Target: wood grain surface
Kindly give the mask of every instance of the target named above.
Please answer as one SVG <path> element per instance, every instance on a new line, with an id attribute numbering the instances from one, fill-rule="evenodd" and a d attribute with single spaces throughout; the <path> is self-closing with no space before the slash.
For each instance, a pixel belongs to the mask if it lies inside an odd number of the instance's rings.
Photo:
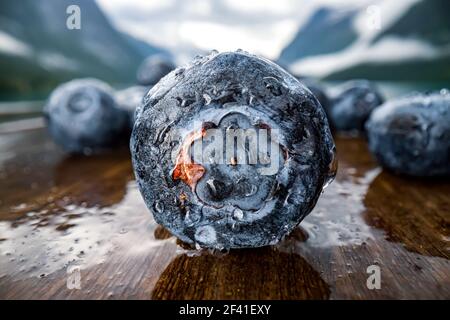
<path id="1" fill-rule="evenodd" d="M 336 138 L 339 168 L 336 180 L 326 189 L 315 209 L 292 234 L 276 246 L 227 252 L 198 251 L 178 241 L 166 230 L 156 224 L 141 198 L 134 181 L 128 151 L 124 149 L 100 156 L 80 157 L 67 156 L 53 144 L 43 129 L 0 134 L 0 299 L 294 299 L 450 299 L 450 183 L 448 179 L 430 180 L 413 179 L 394 175 L 379 168 L 368 152 L 365 141 L 358 138 Z M 366 285 L 369 265 L 379 265 L 381 274 L 381 289 L 369 290 Z M 79 287 L 74 285 L 79 277 Z"/>

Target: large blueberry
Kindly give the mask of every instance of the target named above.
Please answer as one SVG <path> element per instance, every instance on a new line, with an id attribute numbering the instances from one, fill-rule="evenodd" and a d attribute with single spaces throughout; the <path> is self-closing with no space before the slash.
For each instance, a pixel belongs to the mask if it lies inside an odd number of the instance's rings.
<path id="1" fill-rule="evenodd" d="M 148 92 L 150 88 L 145 86 L 133 86 L 116 92 L 115 97 L 118 107 L 124 110 L 128 113 L 129 119 L 130 128 L 132 128 L 134 124 L 135 116 L 135 110 L 142 102 L 144 95 Z"/>
<path id="2" fill-rule="evenodd" d="M 365 122 L 376 107 L 382 104 L 384 99 L 375 86 L 367 80 L 354 80 L 345 83 L 335 88 L 332 97 L 332 105 L 328 110 L 329 117 L 333 127 L 338 131 L 363 131 Z"/>
<path id="3" fill-rule="evenodd" d="M 416 94 L 390 101 L 377 108 L 372 114 L 366 125 L 370 149 L 382 165 L 398 173 L 415 176 L 437 176 L 450 174 L 450 94 L 444 88 L 440 93 Z"/>
<path id="4" fill-rule="evenodd" d="M 135 174 L 144 200 L 153 213 L 156 221 L 164 226 L 183 241 L 204 247 L 219 248 L 257 247 L 275 243 L 295 228 L 314 207 L 324 187 L 335 176 L 334 144 L 323 109 L 315 97 L 299 81 L 275 64 L 267 60 L 239 51 L 223 53 L 212 52 L 209 56 L 196 58 L 191 64 L 173 71 L 152 88 L 137 111 L 130 146 Z"/>
<path id="5" fill-rule="evenodd" d="M 151 86 L 155 84 L 163 77 L 171 71 L 177 67 L 170 58 L 165 55 L 160 54 L 156 54 L 149 57 L 144 60 L 138 69 L 137 74 L 137 80 L 140 85 L 147 86 Z"/>
<path id="6" fill-rule="evenodd" d="M 92 79 L 79 79 L 68 82 L 57 87 L 50 96 L 44 108 L 44 113 L 47 123 L 49 131 L 54 140 L 68 152 L 77 153 L 88 153 L 95 152 L 117 146 L 124 142 L 124 134 L 128 126 L 128 116 L 127 112 L 118 108 L 115 102 L 112 89 L 106 84 L 98 80 Z"/>
<path id="7" fill-rule="evenodd" d="M 328 118 L 330 117 L 329 114 L 331 106 L 331 102 L 329 98 L 325 88 L 318 82 L 312 79 L 308 78 L 303 78 L 298 80 L 303 84 L 310 90 L 320 103 L 326 113 Z"/>

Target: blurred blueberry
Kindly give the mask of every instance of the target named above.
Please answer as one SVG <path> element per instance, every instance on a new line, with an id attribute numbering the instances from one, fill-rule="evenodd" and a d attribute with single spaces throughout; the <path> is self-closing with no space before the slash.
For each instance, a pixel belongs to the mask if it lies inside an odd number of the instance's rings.
<path id="1" fill-rule="evenodd" d="M 55 141 L 67 151 L 73 153 L 89 153 L 111 148 L 124 143 L 124 134 L 128 128 L 128 117 L 127 112 L 118 108 L 114 100 L 112 89 L 104 82 L 94 79 L 78 79 L 63 84 L 57 87 L 50 96 L 44 108 L 44 113 L 47 123 L 49 132 Z"/>
<path id="2" fill-rule="evenodd" d="M 156 84 L 160 79 L 166 75 L 171 71 L 176 68 L 175 63 L 170 58 L 165 55 L 161 54 L 157 54 L 149 57 L 144 60 L 138 69 L 137 74 L 137 79 L 139 84 L 145 86 L 151 86 Z"/>
<path id="3" fill-rule="evenodd" d="M 119 108 L 127 111 L 129 118 L 130 130 L 133 127 L 135 118 L 135 111 L 138 106 L 143 102 L 143 98 L 150 88 L 145 86 L 134 86 L 118 91 L 115 94 L 116 102 Z"/>
<path id="4" fill-rule="evenodd" d="M 398 173 L 414 176 L 437 176 L 450 174 L 450 95 L 448 90 L 444 89 L 440 92 L 425 94 L 415 94 L 387 102 L 375 110 L 366 124 L 370 150 L 382 165 Z"/>
<path id="5" fill-rule="evenodd" d="M 374 109 L 383 103 L 384 99 L 376 87 L 370 82 L 366 80 L 352 80 L 334 88 L 332 98 L 332 104 L 328 112 L 332 126 L 338 131 L 355 131 L 360 132 L 364 131 L 364 124 Z"/>

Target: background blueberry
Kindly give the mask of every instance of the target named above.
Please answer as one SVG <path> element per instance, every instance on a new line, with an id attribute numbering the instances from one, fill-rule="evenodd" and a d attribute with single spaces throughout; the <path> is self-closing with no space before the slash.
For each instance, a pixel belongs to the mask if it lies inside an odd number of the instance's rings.
<path id="1" fill-rule="evenodd" d="M 124 134 L 128 126 L 128 117 L 127 112 L 118 108 L 114 100 L 112 89 L 106 84 L 98 80 L 92 79 L 79 79 L 68 82 L 57 87 L 50 96 L 44 108 L 44 113 L 47 123 L 49 131 L 54 140 L 68 152 L 79 153 L 88 153 L 116 146 L 120 144 L 124 141 Z"/>
<path id="2" fill-rule="evenodd" d="M 450 174 L 450 93 L 444 89 L 439 93 L 417 94 L 390 101 L 377 108 L 372 114 L 366 125 L 370 149 L 382 165 L 396 172 L 414 176 L 437 176 Z"/>
<path id="3" fill-rule="evenodd" d="M 137 79 L 139 84 L 145 86 L 151 86 L 155 84 L 163 77 L 171 71 L 176 68 L 175 64 L 170 58 L 165 55 L 161 54 L 155 54 L 145 59 L 142 63 L 138 69 L 137 74 Z"/>
<path id="4" fill-rule="evenodd" d="M 135 116 L 135 111 L 138 106 L 143 102 L 143 98 L 150 88 L 145 86 L 134 86 L 115 92 L 115 99 L 118 107 L 124 110 L 128 113 L 130 128 L 132 128 L 134 124 Z"/>
<path id="5" fill-rule="evenodd" d="M 383 103 L 384 99 L 375 86 L 367 80 L 352 80 L 334 88 L 331 99 L 332 101 L 328 114 L 333 127 L 338 131 L 364 131 L 364 124 L 374 109 L 378 106 Z"/>
<path id="6" fill-rule="evenodd" d="M 135 174 L 140 190 L 147 205 L 153 213 L 155 220 L 185 242 L 211 248 L 235 248 L 264 246 L 275 243 L 295 228 L 314 207 L 325 185 L 335 176 L 334 144 L 323 109 L 315 97 L 295 78 L 278 66 L 268 60 L 239 51 L 223 53 L 212 52 L 209 56 L 199 57 L 188 65 L 174 70 L 153 87 L 144 99 L 144 103 L 137 110 L 130 146 Z M 269 140 L 268 145 L 276 144 L 273 155 L 278 155 L 279 170 L 272 174 L 261 174 L 264 164 L 241 164 L 231 159 L 224 164 L 213 161 L 202 163 L 180 161 L 182 154 L 189 158 L 193 140 L 204 135 L 208 138 L 207 128 L 213 128 L 222 132 L 241 129 L 263 128 L 271 132 L 278 131 L 278 141 Z M 211 158 L 223 155 L 213 152 Z"/>

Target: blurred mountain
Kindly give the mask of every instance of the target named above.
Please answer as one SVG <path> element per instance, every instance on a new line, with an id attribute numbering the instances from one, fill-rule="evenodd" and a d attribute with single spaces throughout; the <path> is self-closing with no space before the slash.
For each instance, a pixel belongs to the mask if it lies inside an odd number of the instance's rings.
<path id="1" fill-rule="evenodd" d="M 450 9 L 450 2 L 446 0 L 425 0 L 419 1 L 409 0 L 399 9 L 395 1 L 385 2 L 381 9 L 381 19 L 388 22 L 379 30 L 368 32 L 362 29 L 357 20 L 364 21 L 366 13 L 365 8 L 361 9 L 358 14 L 348 16 L 345 24 L 340 24 L 338 35 L 342 34 L 346 28 L 351 28 L 356 36 L 351 42 L 349 37 L 339 40 L 340 46 L 336 45 L 337 40 L 334 36 L 334 31 L 327 19 L 322 20 L 322 27 L 315 25 L 317 30 L 326 30 L 332 35 L 328 37 L 316 36 L 307 41 L 308 37 L 296 38 L 286 48 L 280 56 L 280 60 L 288 56 L 294 73 L 309 73 L 315 76 L 329 80 L 340 80 L 352 78 L 365 78 L 377 80 L 436 81 L 450 81 L 450 20 L 448 16 Z M 291 48 L 317 46 L 313 41 L 321 43 L 320 47 L 337 48 L 333 51 L 321 52 L 312 57 L 305 56 L 305 49 L 299 50 L 294 54 Z M 346 34 L 353 34 L 348 29 Z M 308 23 L 299 33 L 306 29 Z"/>
<path id="2" fill-rule="evenodd" d="M 407 38 L 419 39 L 438 46 L 450 45 L 450 21 L 449 17 L 450 11 L 450 2 L 447 0 L 422 0 L 412 5 L 395 23 L 388 27 L 375 37 L 374 42 L 380 41 L 383 37 L 390 36 L 397 36 Z"/>
<path id="3" fill-rule="evenodd" d="M 5 92 L 9 94 L 45 94 L 60 82 L 76 77 L 90 76 L 117 83 L 134 82 L 137 67 L 144 58 L 151 54 L 162 52 L 160 48 L 154 47 L 117 31 L 111 24 L 93 0 L 21 0 L 20 3 L 14 0 L 1 0 L 0 5 L 0 67 L 2 71 L 0 75 L 0 90 L 5 97 Z M 69 30 L 66 26 L 67 17 L 66 8 L 71 5 L 78 5 L 81 10 L 81 30 Z"/>
<path id="4" fill-rule="evenodd" d="M 290 43 L 282 51 L 278 60 L 282 64 L 289 64 L 299 59 L 309 56 L 330 53 L 342 50 L 356 40 L 358 35 L 352 25 L 353 19 L 358 11 L 354 10 L 337 11 L 330 8 L 319 8 L 298 32 Z"/>

